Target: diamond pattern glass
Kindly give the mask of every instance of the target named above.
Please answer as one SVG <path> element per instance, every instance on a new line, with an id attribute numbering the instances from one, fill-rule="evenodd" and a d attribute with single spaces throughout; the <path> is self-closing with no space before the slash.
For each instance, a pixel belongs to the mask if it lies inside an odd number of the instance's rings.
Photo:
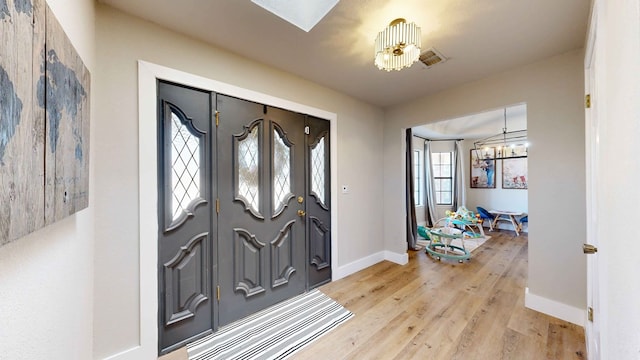
<path id="1" fill-rule="evenodd" d="M 273 134 L 274 143 L 273 174 L 273 208 L 274 212 L 281 207 L 284 206 L 287 199 L 287 195 L 291 193 L 291 169 L 290 165 L 291 153 L 291 148 L 284 142 L 283 137 L 278 131 L 274 129 Z"/>
<path id="2" fill-rule="evenodd" d="M 177 219 L 192 200 L 200 196 L 200 146 L 198 138 L 192 134 L 175 113 L 172 113 L 171 140 L 171 180 L 173 193 L 172 200 L 172 204 L 173 220 Z"/>
<path id="3" fill-rule="evenodd" d="M 311 167 L 312 177 L 311 190 L 317 195 L 319 200 L 324 204 L 326 204 L 325 193 L 325 155 L 324 146 L 325 142 L 323 136 L 316 145 L 311 151 Z"/>
<path id="4" fill-rule="evenodd" d="M 258 128 L 256 125 L 249 133 L 245 139 L 238 141 L 238 190 L 238 194 L 246 199 L 249 205 L 257 213 L 259 213 L 259 159 Z"/>

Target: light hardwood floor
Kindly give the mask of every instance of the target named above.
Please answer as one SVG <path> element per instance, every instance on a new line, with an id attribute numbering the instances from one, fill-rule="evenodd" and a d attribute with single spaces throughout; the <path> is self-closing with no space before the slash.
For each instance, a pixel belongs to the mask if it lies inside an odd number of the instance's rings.
<path id="1" fill-rule="evenodd" d="M 343 279 L 321 286 L 321 290 L 353 312 L 355 317 L 297 353 L 292 359 L 524 359 L 586 359 L 583 328 L 528 309 L 524 307 L 524 290 L 527 278 L 527 234 L 522 234 L 518 237 L 511 231 L 496 231 L 487 233 L 493 237 L 473 252 L 471 260 L 462 264 L 445 261 L 439 262 L 429 257 L 422 251 L 409 252 L 409 264 L 402 266 L 385 261 Z M 161 358 L 163 360 L 187 360 L 184 348 Z"/>

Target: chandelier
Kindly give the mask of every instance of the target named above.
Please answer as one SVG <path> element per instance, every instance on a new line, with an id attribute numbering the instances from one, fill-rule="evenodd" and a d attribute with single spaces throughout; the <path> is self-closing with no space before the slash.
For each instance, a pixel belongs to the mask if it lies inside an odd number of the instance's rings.
<path id="1" fill-rule="evenodd" d="M 375 42 L 375 58 L 374 63 L 379 69 L 388 71 L 395 70 L 400 70 L 405 67 L 410 67 L 419 57 L 421 49 L 421 33 L 420 28 L 413 23 L 407 24 L 405 19 L 399 18 L 392 21 L 385 29 L 378 33 Z"/>
<path id="2" fill-rule="evenodd" d="M 495 147 L 495 155 L 491 158 L 496 159 L 525 158 L 528 156 L 527 130 L 523 130 L 507 131 L 507 110 L 505 107 L 504 112 L 504 128 L 502 129 L 502 133 L 491 136 L 474 142 L 474 149 L 476 152 L 484 148 L 485 149 Z"/>

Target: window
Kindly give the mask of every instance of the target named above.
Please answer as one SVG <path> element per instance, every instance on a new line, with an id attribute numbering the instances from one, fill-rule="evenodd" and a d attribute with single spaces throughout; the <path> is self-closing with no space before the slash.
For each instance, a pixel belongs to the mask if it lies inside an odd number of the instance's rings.
<path id="1" fill-rule="evenodd" d="M 422 206 L 422 191 L 421 193 L 422 185 L 422 152 L 419 150 L 414 150 L 413 162 L 414 164 L 414 196 L 415 206 Z"/>
<path id="2" fill-rule="evenodd" d="M 441 205 L 452 205 L 452 152 L 445 152 L 443 153 L 432 153 L 432 165 L 434 177 L 434 187 L 436 204 Z"/>

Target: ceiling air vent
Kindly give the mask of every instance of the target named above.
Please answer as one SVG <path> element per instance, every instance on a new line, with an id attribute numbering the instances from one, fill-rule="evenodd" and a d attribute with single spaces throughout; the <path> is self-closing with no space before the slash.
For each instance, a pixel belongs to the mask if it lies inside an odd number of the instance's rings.
<path id="1" fill-rule="evenodd" d="M 425 66 L 426 68 L 430 68 L 440 63 L 446 62 L 447 58 L 445 57 L 439 52 L 434 48 L 430 48 L 420 54 L 419 59 Z"/>

